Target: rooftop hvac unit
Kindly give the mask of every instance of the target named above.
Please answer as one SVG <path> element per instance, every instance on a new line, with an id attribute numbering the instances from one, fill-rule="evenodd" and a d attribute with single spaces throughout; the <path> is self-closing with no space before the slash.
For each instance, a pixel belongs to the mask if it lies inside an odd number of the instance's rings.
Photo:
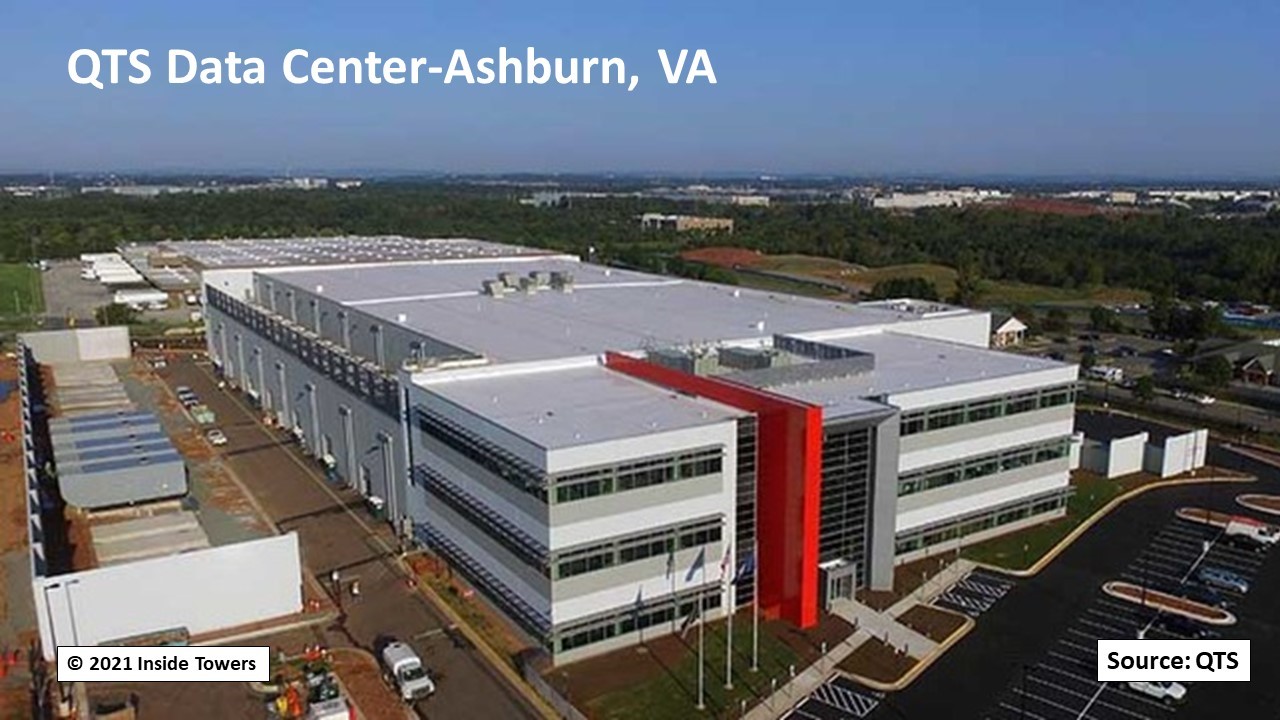
<path id="1" fill-rule="evenodd" d="M 539 289 L 547 286 L 550 284 L 550 273 L 546 271 L 530 271 L 528 276 Z"/>
<path id="2" fill-rule="evenodd" d="M 504 285 L 509 288 L 516 288 L 518 283 L 516 273 L 504 271 L 498 274 L 498 280 Z"/>
<path id="3" fill-rule="evenodd" d="M 527 276 L 519 278 L 519 288 L 522 293 L 527 294 L 534 294 L 537 290 L 537 285 L 533 278 Z"/>
<path id="4" fill-rule="evenodd" d="M 486 280 L 482 282 L 482 294 L 496 298 L 501 298 L 507 293 L 507 287 L 501 280 Z"/>
<path id="5" fill-rule="evenodd" d="M 563 271 L 554 271 L 550 273 L 550 284 L 552 288 L 565 293 L 572 293 L 574 286 L 574 277 L 571 273 Z"/>

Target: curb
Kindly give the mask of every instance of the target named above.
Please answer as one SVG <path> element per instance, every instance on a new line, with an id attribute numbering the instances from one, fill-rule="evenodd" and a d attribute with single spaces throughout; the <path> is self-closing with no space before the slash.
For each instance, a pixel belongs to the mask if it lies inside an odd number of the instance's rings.
<path id="1" fill-rule="evenodd" d="M 941 608 L 935 609 L 957 615 L 963 618 L 965 622 L 943 641 L 938 644 L 936 648 L 923 658 L 919 659 L 915 665 L 896 681 L 892 683 L 886 683 L 868 678 L 846 671 L 838 670 L 839 673 L 871 689 L 887 693 L 900 691 L 906 688 L 938 659 L 976 627 L 976 622 L 973 618 Z"/>
<path id="2" fill-rule="evenodd" d="M 977 566 L 990 571 L 1014 577 L 1023 578 L 1033 577 L 1041 571 L 1085 532 L 1120 505 L 1151 490 L 1186 485 L 1216 483 L 1251 483 L 1257 481 L 1256 477 L 1244 477 L 1223 476 L 1202 478 L 1186 478 L 1160 481 L 1137 487 L 1114 498 L 1077 526 L 1029 568 L 1017 570 L 975 561 Z"/>

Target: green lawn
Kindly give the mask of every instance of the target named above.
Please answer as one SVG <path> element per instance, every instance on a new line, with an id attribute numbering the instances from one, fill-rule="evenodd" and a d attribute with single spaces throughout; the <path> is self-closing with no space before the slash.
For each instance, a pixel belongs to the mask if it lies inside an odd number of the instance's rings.
<path id="1" fill-rule="evenodd" d="M 42 313 L 44 309 L 41 279 L 41 272 L 24 264 L 0 264 L 0 316 L 23 316 Z"/>
<path id="2" fill-rule="evenodd" d="M 1102 507 L 1122 493 L 1158 478 L 1142 474 L 1111 480 L 1092 474 L 1077 471 L 1073 476 L 1072 485 L 1075 493 L 1069 499 L 1066 518 L 1016 532 L 965 548 L 961 555 L 973 560 L 1013 570 L 1026 570 L 1075 528 Z"/>
<path id="3" fill-rule="evenodd" d="M 749 707 L 770 694 L 771 680 L 777 678 L 780 687 L 789 676 L 789 666 L 795 663 L 797 673 L 804 668 L 792 647 L 767 632 L 762 621 L 759 642 L 759 671 L 750 672 L 751 626 L 749 615 L 741 614 L 734 619 L 734 689 L 724 689 L 727 633 L 723 622 L 709 624 L 706 629 L 705 644 L 706 667 L 704 680 L 706 711 L 696 711 L 697 667 L 697 629 L 690 630 L 686 640 L 692 650 L 670 666 L 661 667 L 661 661 L 651 655 L 636 661 L 654 663 L 655 671 L 648 680 L 609 694 L 586 700 L 583 704 L 588 716 L 602 720 L 677 718 L 738 718 L 741 701 L 745 699 Z"/>

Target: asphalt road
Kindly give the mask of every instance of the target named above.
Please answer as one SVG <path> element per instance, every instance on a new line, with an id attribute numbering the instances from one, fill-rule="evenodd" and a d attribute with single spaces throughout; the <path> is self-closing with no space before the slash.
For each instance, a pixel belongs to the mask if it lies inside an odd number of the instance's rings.
<path id="1" fill-rule="evenodd" d="M 190 362 L 172 362 L 161 372 L 170 386 L 187 385 L 218 415 L 218 425 L 230 441 L 221 449 L 225 460 L 281 529 L 298 532 L 305 566 L 329 589 L 329 573 L 336 568 L 342 578 L 345 618 L 340 626 L 326 631 L 332 646 L 354 645 L 372 651 L 376 637 L 388 634 L 405 640 L 415 647 L 437 681 L 437 694 L 415 706 L 421 716 L 435 718 L 534 718 L 539 717 L 474 648 L 456 645 L 444 630 L 446 622 L 422 595 L 409 589 L 385 546 L 377 542 L 368 529 L 383 531 L 383 524 L 368 515 L 358 494 L 325 485 L 311 463 L 263 429 L 231 394 L 217 389 L 207 368 Z M 360 598 L 352 602 L 348 588 L 352 579 L 360 580 Z M 348 508 L 365 523 L 357 521 Z"/>
<path id="2" fill-rule="evenodd" d="M 1280 416 L 1252 406 L 1220 399 L 1209 405 L 1200 405 L 1190 401 L 1177 399 L 1165 394 L 1159 394 L 1140 408 L 1143 413 L 1154 416 L 1165 415 L 1187 425 L 1193 425 L 1210 421 L 1237 427 L 1255 427 L 1264 432 L 1272 434 L 1280 433 Z M 1096 400 L 1134 403 L 1138 402 L 1130 391 L 1114 386 L 1106 386 L 1100 383 L 1088 383 L 1084 386 L 1090 398 Z"/>
<path id="3" fill-rule="evenodd" d="M 1022 666 L 1038 664 L 1083 612 L 1094 603 L 1102 582 L 1121 576 L 1167 524 L 1176 508 L 1187 504 L 1240 513 L 1233 497 L 1242 492 L 1280 492 L 1280 469 L 1239 458 L 1219 448 L 1212 449 L 1210 462 L 1258 474 L 1259 482 L 1245 485 L 1187 486 L 1152 491 L 1121 506 L 1084 535 L 1036 577 L 1018 583 L 992 610 L 981 617 L 975 630 L 904 691 L 883 699 L 872 718 L 921 720 L 986 717 L 998 700 L 1020 682 Z M 1280 698 L 1280 580 L 1280 550 L 1274 550 L 1260 567 L 1252 588 L 1235 609 L 1241 620 L 1229 636 L 1251 639 L 1252 681 L 1247 683 L 1196 683 L 1185 705 L 1176 711 L 1176 720 L 1274 717 Z"/>

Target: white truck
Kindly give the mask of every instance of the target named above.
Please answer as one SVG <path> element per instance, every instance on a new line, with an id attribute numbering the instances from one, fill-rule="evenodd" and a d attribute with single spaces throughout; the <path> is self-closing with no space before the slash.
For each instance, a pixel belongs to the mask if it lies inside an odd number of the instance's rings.
<path id="1" fill-rule="evenodd" d="M 407 644 L 397 639 L 387 643 L 382 649 L 380 656 L 384 669 L 403 700 L 410 702 L 426 697 L 434 693 L 435 686 L 416 652 Z"/>
<path id="2" fill-rule="evenodd" d="M 1228 521 L 1224 529 L 1224 534 L 1228 536 L 1240 536 L 1247 537 L 1263 545 L 1270 546 L 1275 545 L 1280 539 L 1280 530 L 1274 526 L 1243 516 L 1232 516 Z"/>

